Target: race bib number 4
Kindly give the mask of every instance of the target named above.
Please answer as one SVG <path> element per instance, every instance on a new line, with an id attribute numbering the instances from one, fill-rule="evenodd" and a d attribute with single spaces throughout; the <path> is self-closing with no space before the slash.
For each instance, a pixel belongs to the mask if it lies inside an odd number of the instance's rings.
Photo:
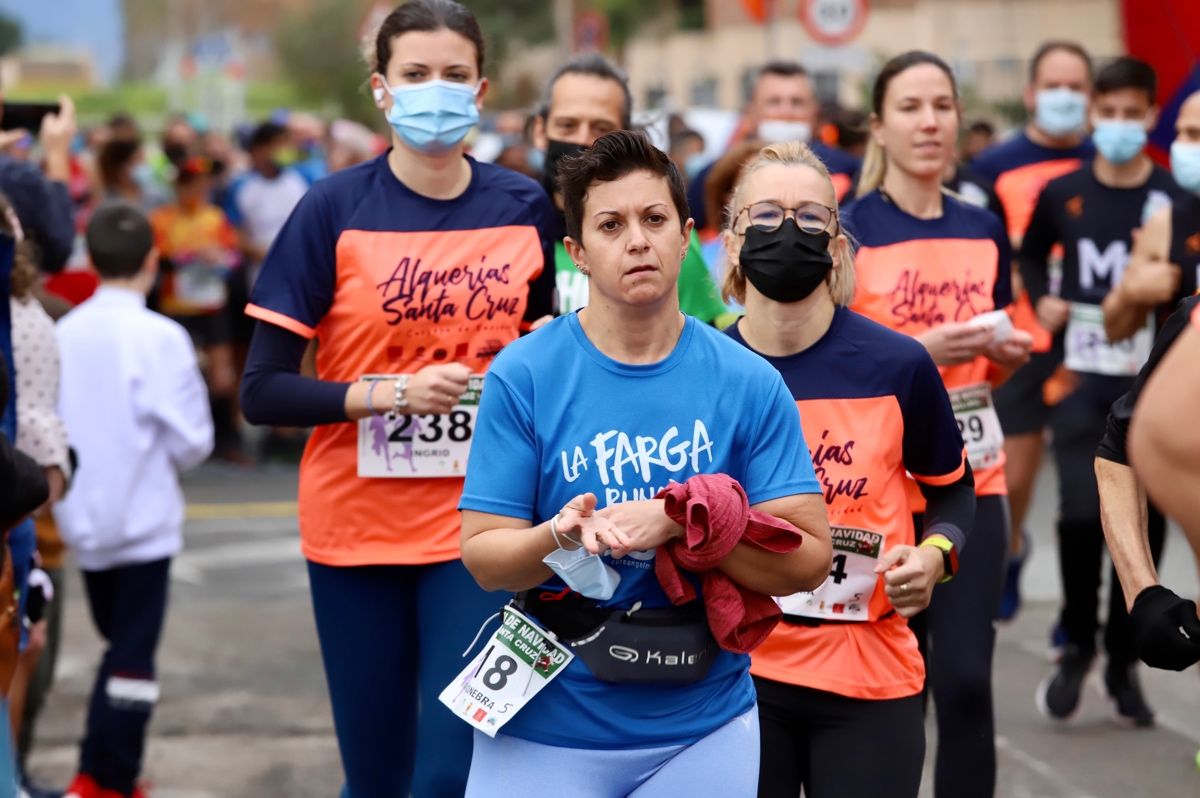
<path id="1" fill-rule="evenodd" d="M 464 477 L 483 384 L 483 376 L 471 376 L 467 390 L 449 414 L 401 415 L 388 414 L 360 419 L 358 423 L 358 476 L 376 478 Z M 377 390 L 376 402 L 390 401 L 391 397 L 382 397 Z M 389 379 L 388 377 L 371 375 L 365 379 Z"/>
<path id="2" fill-rule="evenodd" d="M 845 621 L 869 621 L 869 604 L 879 576 L 873 571 L 882 552 L 883 535 L 863 529 L 836 526 L 831 528 L 833 556 L 831 572 L 826 581 L 814 591 L 797 593 L 781 599 L 780 604 L 784 614 L 815 618 Z"/>
<path id="3" fill-rule="evenodd" d="M 1067 328 L 1065 332 L 1065 364 L 1068 369 L 1078 372 L 1112 376 L 1135 377 L 1148 358 L 1153 345 L 1154 333 L 1152 321 L 1148 318 L 1145 325 L 1130 338 L 1116 343 L 1109 342 L 1104 328 L 1103 311 L 1100 306 L 1072 302 Z"/>
<path id="4" fill-rule="evenodd" d="M 973 470 L 977 471 L 998 465 L 1003 449 L 1004 435 L 992 399 L 990 387 L 987 383 L 977 383 L 948 391 L 951 403 L 968 455 L 968 460 Z"/>
<path id="5" fill-rule="evenodd" d="M 509 605 L 503 612 L 501 625 L 481 652 L 440 694 L 439 700 L 455 714 L 475 728 L 492 737 L 573 660 L 574 654 L 529 618 Z"/>

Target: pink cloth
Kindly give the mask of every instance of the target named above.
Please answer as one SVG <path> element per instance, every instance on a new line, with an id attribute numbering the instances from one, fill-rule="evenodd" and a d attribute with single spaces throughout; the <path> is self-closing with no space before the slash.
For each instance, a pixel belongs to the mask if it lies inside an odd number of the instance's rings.
<path id="1" fill-rule="evenodd" d="M 740 585 L 715 566 L 741 542 L 775 553 L 789 553 L 801 545 L 803 535 L 791 524 L 764 513 L 750 509 L 744 489 L 737 481 L 723 474 L 693 476 L 685 483 L 673 485 L 659 492 L 656 498 L 664 498 L 666 514 L 685 527 L 685 535 L 660 547 L 655 563 L 656 576 L 670 600 L 677 606 L 697 598 L 696 590 L 683 574 L 684 569 L 702 576 L 702 590 L 708 622 L 716 640 L 723 649 L 738 653 L 749 653 L 765 639 L 780 620 L 782 612 L 773 598 Z"/>

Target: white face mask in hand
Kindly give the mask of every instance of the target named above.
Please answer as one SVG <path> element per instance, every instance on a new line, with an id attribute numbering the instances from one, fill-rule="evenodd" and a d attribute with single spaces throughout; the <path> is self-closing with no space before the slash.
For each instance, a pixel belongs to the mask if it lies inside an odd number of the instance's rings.
<path id="1" fill-rule="evenodd" d="M 584 547 L 572 550 L 558 548 L 542 559 L 566 584 L 570 589 L 588 598 L 600 601 L 606 601 L 612 597 L 621 579 L 620 574 L 613 568 L 605 563 L 600 555 L 589 554 Z"/>

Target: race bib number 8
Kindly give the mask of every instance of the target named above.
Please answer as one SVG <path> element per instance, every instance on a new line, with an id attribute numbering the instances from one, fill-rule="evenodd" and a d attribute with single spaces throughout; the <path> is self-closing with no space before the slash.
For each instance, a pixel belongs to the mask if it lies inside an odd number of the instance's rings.
<path id="1" fill-rule="evenodd" d="M 781 599 L 780 604 L 785 614 L 814 618 L 861 622 L 869 620 L 869 603 L 879 576 L 873 571 L 880 557 L 884 538 L 881 534 L 856 528 L 833 526 L 831 530 L 833 556 L 831 574 L 816 591 L 798 593 Z"/>
<path id="2" fill-rule="evenodd" d="M 358 476 L 376 478 L 464 477 L 474 430 L 483 381 L 481 376 L 471 376 L 468 387 L 453 410 L 447 414 L 400 415 L 388 414 L 360 419 L 358 423 Z M 364 379 L 391 379 L 384 376 L 371 375 Z M 375 401 L 387 401 L 378 397 Z"/>
<path id="3" fill-rule="evenodd" d="M 573 660 L 574 654 L 532 620 L 513 607 L 507 605 L 503 612 L 501 626 L 483 649 L 441 693 L 438 699 L 455 714 L 475 728 L 492 737 Z"/>
<path id="4" fill-rule="evenodd" d="M 1003 450 L 1004 436 L 992 399 L 990 387 L 987 383 L 977 383 L 948 391 L 951 403 L 968 455 L 968 461 L 974 471 L 996 466 Z"/>
<path id="5" fill-rule="evenodd" d="M 1145 325 L 1130 338 L 1116 343 L 1109 342 L 1104 327 L 1102 307 L 1080 303 L 1072 303 L 1069 320 L 1065 334 L 1065 365 L 1070 370 L 1083 373 L 1126 377 L 1135 376 L 1148 358 L 1153 345 L 1154 335 L 1152 320 L 1148 319 Z"/>

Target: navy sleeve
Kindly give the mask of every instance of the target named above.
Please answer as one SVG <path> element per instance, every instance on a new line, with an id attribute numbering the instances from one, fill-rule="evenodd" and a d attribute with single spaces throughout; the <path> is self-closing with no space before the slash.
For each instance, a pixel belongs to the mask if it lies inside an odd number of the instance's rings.
<path id="1" fill-rule="evenodd" d="M 336 279 L 336 242 L 340 233 L 328 194 L 318 186 L 308 191 L 297 205 L 271 246 L 253 290 L 247 312 L 251 316 L 285 328 L 306 338 L 315 337 L 315 329 L 332 305 Z"/>
<path id="2" fill-rule="evenodd" d="M 696 229 L 703 229 L 707 227 L 705 190 L 707 181 L 715 162 L 708 164 L 691 179 L 687 188 L 687 198 L 690 214 L 694 221 Z"/>
<path id="3" fill-rule="evenodd" d="M 525 321 L 532 322 L 545 316 L 555 314 L 555 292 L 556 284 L 555 261 L 555 232 L 557 225 L 554 219 L 555 210 L 549 198 L 539 190 L 535 209 L 538 219 L 537 227 L 542 246 L 543 266 L 541 273 L 530 282 Z"/>
<path id="4" fill-rule="evenodd" d="M 1107 419 L 1106 430 L 1095 456 L 1123 465 L 1128 465 L 1127 446 L 1127 435 L 1134 409 L 1147 381 L 1158 366 L 1164 355 L 1188 326 L 1191 313 L 1200 302 L 1200 297 L 1184 300 L 1167 320 L 1158 335 L 1147 361 L 1141 369 L 1129 391 L 1114 402 Z"/>
<path id="5" fill-rule="evenodd" d="M 910 377 L 906 392 L 898 396 L 904 425 L 902 444 L 902 454 L 905 467 L 919 483 L 948 484 L 958 479 L 965 466 L 964 443 L 944 383 L 934 362 L 927 352 L 922 348 L 909 358 L 908 370 Z"/>
<path id="6" fill-rule="evenodd" d="M 347 421 L 344 403 L 349 383 L 325 381 L 301 375 L 299 370 L 309 340 L 278 325 L 259 322 L 256 326 L 250 345 L 240 391 L 240 404 L 247 421 L 257 425 L 305 427 Z"/>
<path id="7" fill-rule="evenodd" d="M 75 235 L 74 210 L 66 185 L 62 182 L 48 180 L 36 166 L 6 159 L 0 172 L 0 187 L 8 197 L 28 239 L 36 244 L 41 254 L 39 266 L 42 271 L 52 273 L 60 271 L 66 263 L 72 251 Z"/>
<path id="8" fill-rule="evenodd" d="M 1034 305 L 1049 292 L 1049 259 L 1052 249 L 1060 238 L 1052 209 L 1055 203 L 1048 188 L 1043 190 L 1039 196 L 1029 225 L 1024 235 L 1018 257 L 1021 277 Z"/>
<path id="9" fill-rule="evenodd" d="M 926 508 L 923 514 L 922 539 L 939 534 L 951 541 L 960 553 L 963 549 L 973 528 L 976 509 L 976 500 L 973 473 L 968 462 L 960 478 L 951 484 L 936 486 L 918 482 L 918 487 L 926 501 Z"/>
<path id="10" fill-rule="evenodd" d="M 997 278 L 993 288 L 993 303 L 995 309 L 1003 309 L 1012 304 L 1014 300 L 1012 288 L 1012 265 L 1013 253 L 1011 243 L 1002 221 L 993 214 L 993 220 L 997 226 L 994 238 L 998 251 Z"/>

